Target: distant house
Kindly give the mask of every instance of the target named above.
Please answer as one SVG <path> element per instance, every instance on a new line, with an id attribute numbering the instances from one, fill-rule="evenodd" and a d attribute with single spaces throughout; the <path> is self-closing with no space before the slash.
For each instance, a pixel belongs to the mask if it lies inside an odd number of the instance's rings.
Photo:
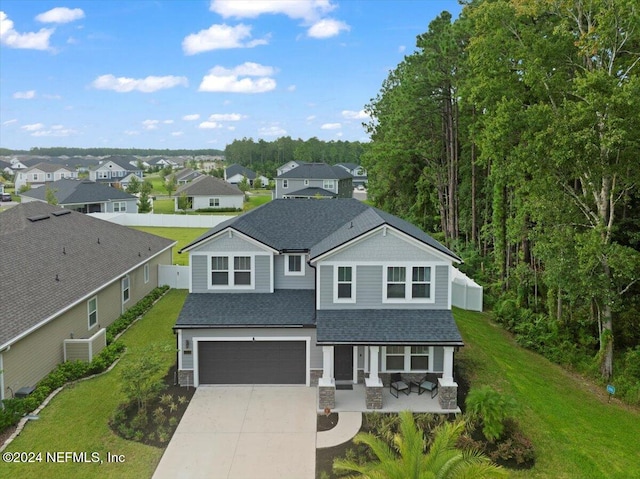
<path id="1" fill-rule="evenodd" d="M 24 204 L 33 201 L 47 202 L 47 190 L 50 189 L 55 197 L 59 206 L 83 213 L 109 212 L 132 213 L 138 213 L 137 197 L 122 190 L 88 180 L 64 179 L 53 182 L 45 188 L 32 189 L 20 195 Z"/>
<path id="2" fill-rule="evenodd" d="M 277 168 L 277 176 L 279 176 L 303 164 L 302 162 L 292 161 L 291 161 Z"/>
<path id="3" fill-rule="evenodd" d="M 11 164 L 5 161 L 1 160 L 0 161 L 0 173 L 5 173 L 11 176 L 15 175 L 15 171 L 11 168 Z"/>
<path id="4" fill-rule="evenodd" d="M 276 185 L 274 197 L 278 199 L 283 198 L 314 198 L 318 197 L 327 198 L 351 198 L 353 194 L 353 177 L 343 168 L 322 163 L 302 163 L 275 178 Z"/>
<path id="5" fill-rule="evenodd" d="M 41 202 L 32 202 L 18 205 L 0 213 L 0 260 L 3 284 L 0 288 L 0 400 L 25 394 L 53 369 L 65 360 L 89 360 L 97 355 L 106 344 L 106 327 L 158 285 L 158 266 L 171 264 L 173 241 Z"/>
<path id="6" fill-rule="evenodd" d="M 169 158 L 160 157 L 156 157 L 148 160 L 147 162 L 150 168 L 158 169 L 162 169 L 168 166 L 175 170 L 179 165 L 177 162 Z"/>
<path id="7" fill-rule="evenodd" d="M 28 186 L 32 188 L 37 188 L 57 180 L 65 178 L 77 178 L 78 175 L 76 171 L 70 168 L 47 162 L 41 162 L 16 174 L 15 181 L 15 185 L 16 191 L 20 190 L 23 186 Z"/>
<path id="8" fill-rule="evenodd" d="M 229 184 L 218 178 L 207 175 L 202 175 L 189 183 L 178 188 L 175 194 L 175 211 L 180 211 L 179 204 L 180 197 L 184 194 L 187 198 L 188 204 L 188 210 L 211 209 L 243 209 L 244 193 L 235 186 Z"/>
<path id="9" fill-rule="evenodd" d="M 201 175 L 201 173 L 190 168 L 185 168 L 178 171 L 173 174 L 176 179 L 176 185 L 183 185 L 188 183 Z"/>
<path id="10" fill-rule="evenodd" d="M 89 173 L 89 179 L 96 182 L 104 183 L 110 186 L 125 188 L 130 180 L 131 175 L 137 176 L 139 180 L 143 178 L 143 171 L 137 166 L 131 165 L 130 159 L 112 156 L 103 160 L 99 165 L 90 168 Z"/>
<path id="11" fill-rule="evenodd" d="M 228 183 L 237 185 L 241 182 L 243 178 L 247 178 L 249 183 L 252 188 L 256 179 L 260 179 L 263 187 L 267 186 L 269 182 L 269 179 L 262 175 L 258 175 L 253 171 L 243 166 L 237 164 L 233 164 L 225 169 L 224 174 L 224 178 Z"/>
<path id="12" fill-rule="evenodd" d="M 353 163 L 339 163 L 335 165 L 344 169 L 348 172 L 353 176 L 353 187 L 362 186 L 366 186 L 368 182 L 367 172 L 364 168 L 357 164 Z"/>

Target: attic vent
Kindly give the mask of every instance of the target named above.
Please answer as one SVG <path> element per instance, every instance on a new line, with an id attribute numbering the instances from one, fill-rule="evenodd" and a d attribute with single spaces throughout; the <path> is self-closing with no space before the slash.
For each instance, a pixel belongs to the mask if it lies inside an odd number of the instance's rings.
<path id="1" fill-rule="evenodd" d="M 71 210 L 65 210 L 67 209 L 63 210 L 52 212 L 53 215 L 57 217 L 69 214 L 71 213 Z"/>
<path id="2" fill-rule="evenodd" d="M 41 214 L 43 215 L 37 215 L 29 217 L 27 219 L 32 222 L 35 222 L 43 220 L 50 218 L 50 216 L 46 214 Z"/>

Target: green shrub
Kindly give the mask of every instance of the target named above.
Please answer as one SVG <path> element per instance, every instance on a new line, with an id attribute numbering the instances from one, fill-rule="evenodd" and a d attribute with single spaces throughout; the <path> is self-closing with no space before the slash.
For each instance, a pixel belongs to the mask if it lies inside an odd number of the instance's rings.
<path id="1" fill-rule="evenodd" d="M 477 419 L 481 421 L 483 426 L 482 432 L 488 440 L 492 442 L 500 438 L 504 432 L 505 424 L 505 420 L 512 417 L 519 409 L 518 405 L 514 399 L 500 393 L 489 386 L 484 386 L 479 388 L 472 388 L 469 393 L 465 402 L 467 410 L 467 414 L 473 419 Z"/>

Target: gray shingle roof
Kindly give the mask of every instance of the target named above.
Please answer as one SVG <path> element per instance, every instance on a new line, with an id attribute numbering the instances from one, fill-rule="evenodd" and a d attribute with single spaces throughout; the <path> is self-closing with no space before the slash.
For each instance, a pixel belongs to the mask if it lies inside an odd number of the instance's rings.
<path id="1" fill-rule="evenodd" d="M 275 290 L 274 293 L 243 293 L 189 294 L 185 302 L 174 328 L 224 327 L 235 326 L 257 327 L 282 326 L 310 326 L 314 325 L 315 308 L 314 303 L 315 292 L 311 290 Z"/>
<path id="2" fill-rule="evenodd" d="M 252 180 L 256 178 L 256 173 L 253 171 L 243 166 L 237 164 L 233 164 L 225 169 L 226 177 L 229 178 L 234 176 L 238 174 L 245 176 L 248 180 Z"/>
<path id="3" fill-rule="evenodd" d="M 404 344 L 420 344 L 462 346 L 463 342 L 450 310 L 405 310 L 386 309 L 382 310 L 317 310 L 317 343 L 322 344 L 387 344 L 391 343 Z"/>
<path id="4" fill-rule="evenodd" d="M 302 163 L 297 167 L 292 169 L 278 176 L 277 178 L 298 179 L 340 179 L 353 178 L 351 174 L 343 168 L 337 166 L 333 166 L 323 163 Z"/>
<path id="5" fill-rule="evenodd" d="M 76 169 L 49 162 L 40 162 L 31 167 L 24 171 L 29 171 L 32 169 L 37 169 L 41 171 L 49 173 L 53 173 L 62 170 L 66 170 L 70 172 L 76 171 L 74 170 Z"/>
<path id="6" fill-rule="evenodd" d="M 277 199 L 239 216 L 218 225 L 183 248 L 181 252 L 201 242 L 227 228 L 231 227 L 278 251 L 310 251 L 311 260 L 359 236 L 364 233 L 385 224 L 393 227 L 432 247 L 457 261 L 462 261 L 455 254 L 417 227 L 399 218 L 367 205 L 355 199 L 339 199 L 328 200 L 298 199 Z"/>
<path id="7" fill-rule="evenodd" d="M 220 196 L 233 196 L 244 195 L 238 188 L 233 185 L 229 184 L 222 180 L 208 175 L 202 175 L 189 183 L 178 188 L 175 194 L 176 196 L 184 193 L 191 196 L 209 196 L 213 195 Z"/>
<path id="8" fill-rule="evenodd" d="M 309 187 L 293 192 L 282 195 L 291 198 L 295 197 L 300 198 L 311 198 L 318 197 L 329 198 L 333 198 L 337 197 L 337 194 L 322 188 L 316 187 Z"/>
<path id="9" fill-rule="evenodd" d="M 59 205 L 74 204 L 79 204 L 108 201 L 117 200 L 127 200 L 136 199 L 135 196 L 119 189 L 115 188 L 88 180 L 62 179 L 51 183 L 46 187 L 31 189 L 21 195 L 41 200 L 46 200 L 46 195 L 47 189 L 52 190 L 57 200 Z"/>
<path id="10" fill-rule="evenodd" d="M 2 269 L 0 293 L 0 349 L 10 341 L 76 302 L 84 299 L 107 283 L 119 279 L 125 272 L 145 262 L 176 243 L 170 240 L 40 202 L 31 202 L 18 205 L 0 213 L 0 264 Z M 31 221 L 27 218 L 41 215 L 46 219 Z M 53 212 L 65 212 L 57 217 Z"/>

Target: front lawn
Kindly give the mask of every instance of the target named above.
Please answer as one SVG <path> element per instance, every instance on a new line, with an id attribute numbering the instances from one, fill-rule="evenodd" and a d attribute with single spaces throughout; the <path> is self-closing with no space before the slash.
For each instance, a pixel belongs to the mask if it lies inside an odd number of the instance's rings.
<path id="1" fill-rule="evenodd" d="M 510 335 L 500 327 L 490 322 L 488 315 L 455 309 L 454 315 L 466 345 L 456 357 L 474 387 L 487 384 L 514 397 L 523 408 L 518 419 L 524 432 L 534 443 L 536 450 L 536 465 L 532 470 L 512 472 L 512 477 L 557 478 L 621 478 L 640 477 L 640 412 L 613 400 L 609 404 L 606 393 L 598 386 L 585 379 L 570 373 L 539 355 L 518 346 Z"/>
<path id="2" fill-rule="evenodd" d="M 177 318 L 187 294 L 186 290 L 170 290 L 146 315 L 129 329 L 120 339 L 126 344 L 127 350 L 121 360 L 112 371 L 95 378 L 68 386 L 54 398 L 40 414 L 40 419 L 29 423 L 20 435 L 7 447 L 6 452 L 20 452 L 40 454 L 41 462 L 2 464 L 0 476 L 43 479 L 70 478 L 150 478 L 154 471 L 163 453 L 162 449 L 122 439 L 111 431 L 108 422 L 119 404 L 125 399 L 121 391 L 120 371 L 149 344 L 156 343 L 175 348 L 175 338 L 171 329 Z M 65 462 L 47 462 L 47 452 L 54 454 L 61 452 L 86 453 L 89 461 L 93 452 L 98 453 L 103 463 Z M 168 351 L 164 357 L 167 371 L 175 362 L 176 356 L 174 351 Z M 107 462 L 108 453 L 123 456 L 124 463 Z"/>

